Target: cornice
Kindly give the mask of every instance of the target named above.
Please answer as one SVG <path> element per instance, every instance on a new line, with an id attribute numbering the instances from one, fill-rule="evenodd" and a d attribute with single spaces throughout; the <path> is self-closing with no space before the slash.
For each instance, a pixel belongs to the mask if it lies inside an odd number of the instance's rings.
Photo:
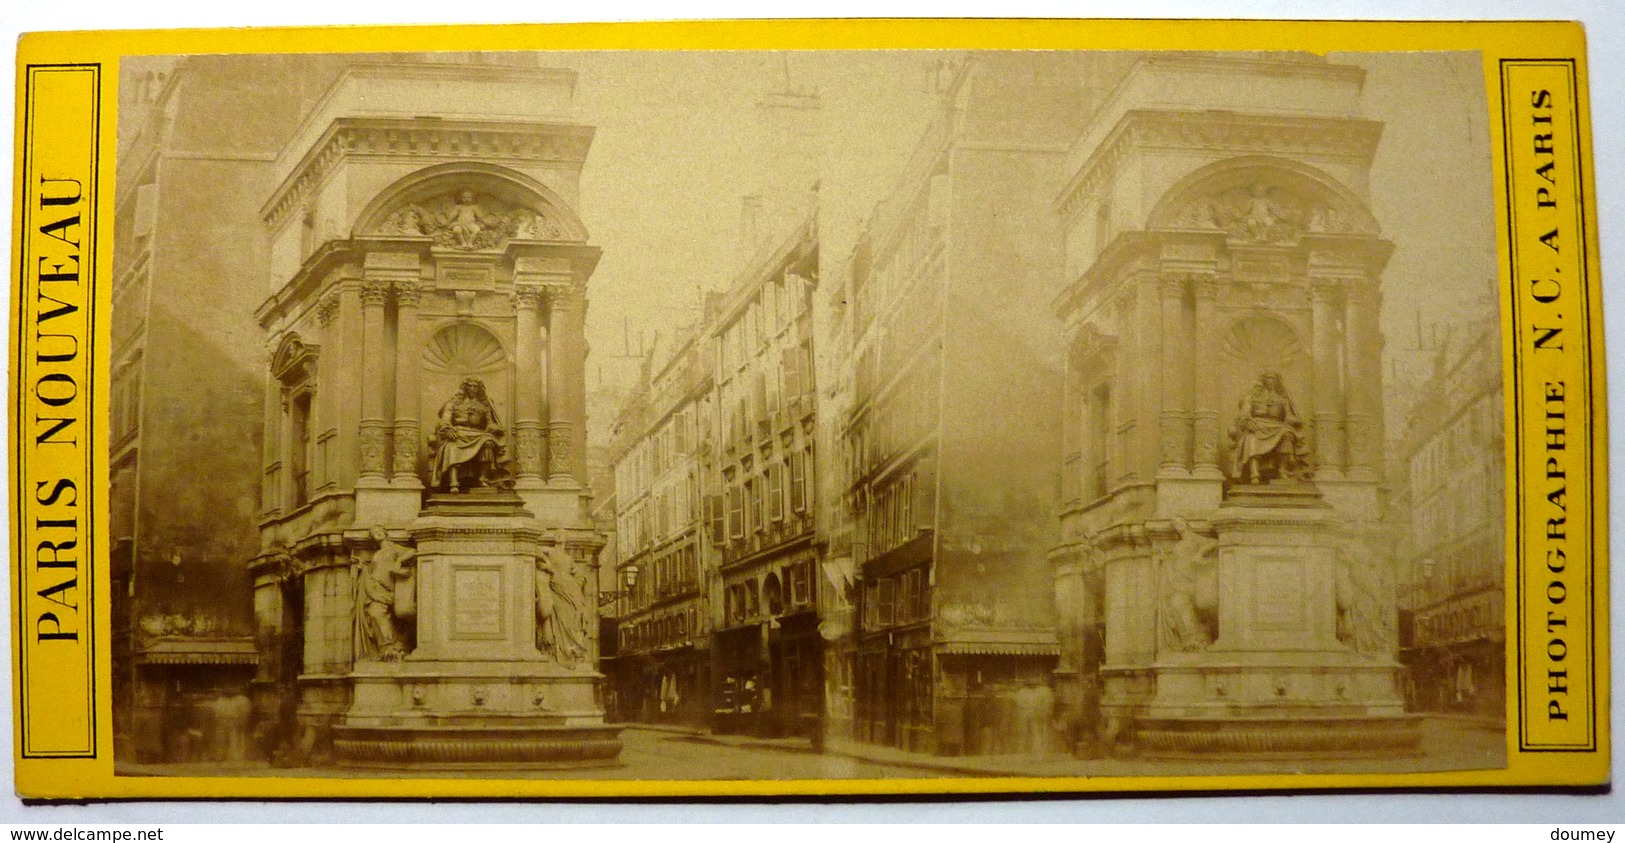
<path id="1" fill-rule="evenodd" d="M 1058 197 L 1056 207 L 1064 216 L 1071 217 L 1114 173 L 1121 160 L 1132 150 L 1155 149 L 1209 149 L 1229 155 L 1260 154 L 1296 157 L 1316 155 L 1332 155 L 1353 157 L 1369 163 L 1373 158 L 1383 127 L 1382 122 L 1353 117 L 1317 117 L 1134 109 L 1126 112 L 1099 147 L 1086 160 Z"/>
<path id="2" fill-rule="evenodd" d="M 261 211 L 262 220 L 273 229 L 283 223 L 346 157 L 375 157 L 437 161 L 456 159 L 517 161 L 579 165 L 585 160 L 594 132 L 592 127 L 579 124 L 523 121 L 453 120 L 426 121 L 422 119 L 341 117 L 334 121 L 276 189 Z"/>

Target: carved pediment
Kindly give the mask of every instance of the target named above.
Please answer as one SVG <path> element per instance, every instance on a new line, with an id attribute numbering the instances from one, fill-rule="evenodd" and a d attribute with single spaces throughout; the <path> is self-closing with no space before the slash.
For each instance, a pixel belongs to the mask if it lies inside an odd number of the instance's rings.
<path id="1" fill-rule="evenodd" d="M 271 370 L 273 377 L 285 383 L 296 383 L 313 376 L 320 346 L 306 343 L 295 333 L 287 337 L 280 343 L 272 357 Z"/>
<path id="2" fill-rule="evenodd" d="M 539 210 L 510 202 L 492 195 L 467 189 L 460 189 L 398 207 L 384 217 L 374 233 L 398 236 L 428 236 L 438 247 L 469 251 L 497 250 L 505 247 L 510 240 L 557 240 L 566 238 L 564 227 Z"/>
<path id="3" fill-rule="evenodd" d="M 1072 350 L 1075 360 L 1084 361 L 1097 357 L 1109 357 L 1116 352 L 1118 345 L 1118 335 L 1108 333 L 1095 323 L 1087 322 L 1079 326 L 1073 339 Z"/>

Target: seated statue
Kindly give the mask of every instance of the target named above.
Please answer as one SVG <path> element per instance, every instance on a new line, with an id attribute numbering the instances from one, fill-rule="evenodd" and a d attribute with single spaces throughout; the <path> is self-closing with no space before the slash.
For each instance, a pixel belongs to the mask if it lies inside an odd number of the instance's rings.
<path id="1" fill-rule="evenodd" d="M 506 450 L 502 442 L 503 433 L 494 406 L 487 396 L 483 382 L 478 377 L 469 377 L 462 382 L 457 393 L 439 411 L 438 420 L 429 444 L 432 452 L 430 488 L 455 493 L 482 486 L 500 487 L 506 479 Z"/>
<path id="2" fill-rule="evenodd" d="M 1308 463 L 1311 450 L 1302 435 L 1302 425 L 1278 373 L 1265 373 L 1240 402 L 1236 418 L 1230 431 L 1231 459 L 1229 478 L 1232 483 L 1262 484 L 1277 480 L 1309 481 L 1312 473 Z"/>

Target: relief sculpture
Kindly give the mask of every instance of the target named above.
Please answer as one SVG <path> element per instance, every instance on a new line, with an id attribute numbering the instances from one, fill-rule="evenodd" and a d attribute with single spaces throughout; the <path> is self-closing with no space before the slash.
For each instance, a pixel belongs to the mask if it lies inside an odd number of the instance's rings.
<path id="1" fill-rule="evenodd" d="M 500 249 L 512 238 L 544 240 L 561 238 L 562 233 L 556 224 L 532 209 L 521 207 L 506 208 L 499 200 L 476 195 L 472 190 L 458 191 L 455 198 L 447 196 L 428 203 L 407 205 L 391 213 L 380 227 L 385 234 L 429 235 L 437 246 L 464 251 Z"/>
<path id="2" fill-rule="evenodd" d="M 1162 558 L 1159 614 L 1163 645 L 1173 650 L 1187 652 L 1205 650 L 1217 637 L 1218 596 L 1217 563 L 1218 540 L 1198 534 L 1183 517 L 1175 516 L 1173 523 L 1178 537 L 1170 548 L 1159 552 Z"/>
<path id="3" fill-rule="evenodd" d="M 575 566 L 568 551 L 559 542 L 544 547 L 536 562 L 536 600 L 537 648 L 562 666 L 575 668 L 589 653 L 590 632 L 588 627 L 595 615 L 582 582 L 576 577 Z"/>
<path id="4" fill-rule="evenodd" d="M 355 574 L 355 646 L 358 660 L 399 661 L 407 652 L 406 629 L 416 617 L 416 551 L 389 539 L 384 527 L 375 524 L 368 533 L 379 547 L 369 558 L 355 557 L 353 563 Z"/>

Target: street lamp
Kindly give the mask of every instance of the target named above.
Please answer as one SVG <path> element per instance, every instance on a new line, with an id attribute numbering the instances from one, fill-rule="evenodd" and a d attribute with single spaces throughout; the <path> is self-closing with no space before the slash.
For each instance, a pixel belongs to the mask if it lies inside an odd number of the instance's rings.
<path id="1" fill-rule="evenodd" d="M 599 604 L 600 608 L 610 605 L 623 596 L 630 596 L 638 578 L 639 570 L 638 565 L 632 564 L 626 566 L 622 571 L 622 578 L 624 582 L 625 588 L 621 590 L 601 591 L 599 595 Z"/>

